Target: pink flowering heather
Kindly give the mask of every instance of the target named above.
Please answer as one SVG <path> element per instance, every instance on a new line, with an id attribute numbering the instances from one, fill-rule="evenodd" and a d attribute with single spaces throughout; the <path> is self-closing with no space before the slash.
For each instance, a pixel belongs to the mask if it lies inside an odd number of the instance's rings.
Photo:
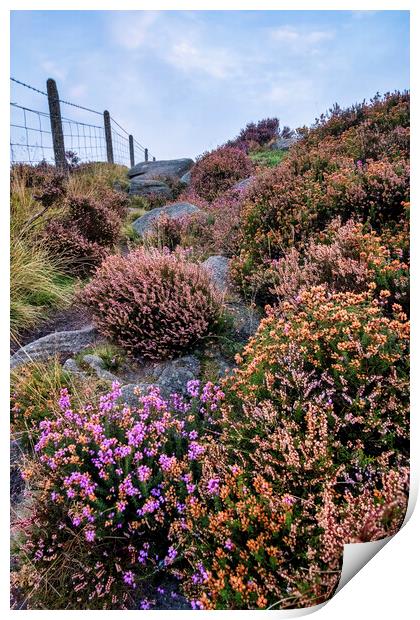
<path id="1" fill-rule="evenodd" d="M 125 256 L 116 255 L 107 259 L 98 270 L 92 280 L 81 293 L 81 300 L 91 310 L 100 332 L 131 352 L 153 359 L 169 357 L 186 349 L 209 332 L 216 321 L 220 311 L 220 302 L 206 271 L 199 266 L 188 261 L 188 254 L 183 251 L 172 253 L 165 251 L 138 249 Z"/>
<path id="2" fill-rule="evenodd" d="M 86 548 L 82 559 L 77 559 L 77 567 L 70 571 L 72 583 L 68 589 L 76 593 L 84 590 L 93 604 L 104 604 L 119 608 L 130 605 L 129 600 L 135 590 L 141 597 L 144 582 L 161 569 L 170 570 L 179 563 L 176 527 L 171 534 L 172 523 L 186 512 L 187 505 L 193 502 L 201 467 L 200 463 L 205 451 L 204 437 L 211 424 L 215 403 L 223 401 L 224 395 L 218 386 L 207 383 L 204 387 L 194 382 L 195 397 L 187 400 L 176 394 L 169 399 L 164 399 L 157 388 L 151 388 L 148 394 L 140 397 L 137 408 L 121 404 L 121 390 L 118 383 L 114 383 L 109 393 L 82 407 L 76 405 L 66 389 L 62 390 L 59 401 L 61 416 L 41 422 L 39 437 L 35 449 L 38 459 L 36 482 L 45 493 L 34 506 L 34 517 L 40 528 L 26 532 L 25 550 L 41 576 L 49 567 L 49 558 L 60 554 L 75 539 Z M 87 561 L 86 571 L 78 569 Z"/>

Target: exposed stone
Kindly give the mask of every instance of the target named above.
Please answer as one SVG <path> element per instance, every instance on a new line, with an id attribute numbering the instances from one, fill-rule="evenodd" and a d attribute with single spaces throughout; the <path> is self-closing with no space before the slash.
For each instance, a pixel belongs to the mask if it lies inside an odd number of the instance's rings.
<path id="1" fill-rule="evenodd" d="M 159 207 L 147 212 L 132 223 L 132 226 L 140 236 L 145 236 L 152 229 L 154 221 L 162 215 L 165 215 L 171 219 L 175 220 L 185 215 L 194 213 L 200 211 L 198 207 L 190 203 L 184 202 L 178 202 L 171 205 L 167 205 L 162 207 Z"/>
<path id="2" fill-rule="evenodd" d="M 291 146 L 297 142 L 297 138 L 296 136 L 292 136 L 288 138 L 283 138 L 281 137 L 276 140 L 271 146 L 272 151 L 273 150 L 288 150 Z"/>
<path id="3" fill-rule="evenodd" d="M 131 407 L 135 407 L 139 405 L 139 396 L 134 392 L 138 390 L 143 394 L 147 394 L 148 390 L 154 384 L 140 383 L 137 384 L 128 384 L 121 387 L 121 395 L 119 399 L 122 403 L 126 404 Z"/>
<path id="4" fill-rule="evenodd" d="M 253 181 L 255 177 L 251 176 L 249 177 L 241 180 L 235 184 L 232 188 L 232 189 L 237 190 L 242 190 L 246 189 Z"/>
<path id="5" fill-rule="evenodd" d="M 168 199 L 172 198 L 172 192 L 168 185 L 162 181 L 155 180 L 151 180 L 143 179 L 143 177 L 135 177 L 131 179 L 129 193 L 131 195 L 137 195 L 146 197 L 153 195 L 158 195 Z"/>
<path id="6" fill-rule="evenodd" d="M 87 377 L 87 373 L 82 370 L 77 363 L 75 359 L 71 358 L 69 358 L 64 362 L 63 367 L 64 370 L 79 377 L 83 378 Z"/>
<path id="7" fill-rule="evenodd" d="M 108 381 L 118 381 L 118 377 L 112 373 L 108 371 L 105 367 L 104 361 L 98 356 L 93 354 L 88 354 L 83 356 L 82 361 L 90 367 L 96 374 L 99 378 Z"/>
<path id="8" fill-rule="evenodd" d="M 225 304 L 233 319 L 233 326 L 239 340 L 245 341 L 255 334 L 261 321 L 261 317 L 258 311 L 252 308 L 241 301 L 236 301 Z"/>
<path id="9" fill-rule="evenodd" d="M 210 257 L 200 264 L 208 271 L 215 286 L 219 291 L 224 293 L 228 291 L 229 285 L 229 280 L 228 276 L 229 268 L 229 259 L 223 256 L 215 255 Z"/>
<path id="10" fill-rule="evenodd" d="M 187 395 L 186 386 L 188 381 L 195 379 L 199 376 L 200 368 L 200 361 L 194 356 L 191 355 L 158 364 L 157 367 L 163 368 L 157 382 L 162 394 L 167 398 L 172 393 Z"/>
<path id="11" fill-rule="evenodd" d="M 192 168 L 194 164 L 193 160 L 188 158 L 181 158 L 183 159 L 164 160 L 152 162 L 145 162 L 139 163 L 129 170 L 128 175 L 129 178 L 136 177 L 141 175 L 141 179 L 154 179 L 168 177 L 175 179 L 179 179 Z"/>
<path id="12" fill-rule="evenodd" d="M 20 502 L 23 496 L 25 486 L 25 482 L 21 474 L 19 463 L 23 450 L 20 441 L 16 439 L 12 439 L 10 442 L 10 494 L 11 508 L 14 508 L 16 504 Z"/>
<path id="13" fill-rule="evenodd" d="M 144 375 L 135 383 L 126 384 L 121 388 L 122 392 L 121 401 L 126 403 L 131 406 L 138 406 L 138 397 L 135 393 L 135 388 L 139 388 L 142 394 L 147 394 L 149 389 L 153 386 L 158 387 L 163 397 L 167 398 L 173 393 L 187 395 L 186 386 L 188 381 L 198 378 L 200 371 L 200 362 L 193 354 L 176 359 L 148 364 L 144 367 Z"/>
<path id="14" fill-rule="evenodd" d="M 69 353 L 73 354 L 77 353 L 87 346 L 93 344 L 98 337 L 97 332 L 93 325 L 79 330 L 58 332 L 47 335 L 19 349 L 11 358 L 10 366 L 13 368 L 19 365 L 33 361 L 42 360 L 46 359 L 57 354 Z"/>
<path id="15" fill-rule="evenodd" d="M 190 170 L 184 174 L 181 178 L 180 181 L 185 184 L 188 185 L 190 185 L 191 181 L 191 170 Z"/>

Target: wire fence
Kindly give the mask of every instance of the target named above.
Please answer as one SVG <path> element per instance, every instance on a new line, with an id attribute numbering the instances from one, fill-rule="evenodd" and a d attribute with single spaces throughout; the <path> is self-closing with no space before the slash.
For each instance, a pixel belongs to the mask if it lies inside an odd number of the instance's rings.
<path id="1" fill-rule="evenodd" d="M 131 166 L 141 161 L 149 161 L 149 151 L 113 118 L 107 111 L 102 112 L 59 98 L 55 80 L 47 80 L 47 92 L 11 77 L 13 88 L 13 99 L 20 97 L 22 91 L 17 88 L 25 89 L 31 102 L 36 99 L 36 105 L 25 105 L 21 102 L 10 101 L 10 155 L 11 163 L 20 163 L 35 164 L 45 161 L 63 167 L 72 152 L 82 162 L 108 162 Z M 66 113 L 66 106 L 73 109 L 72 119 Z M 82 116 L 83 121 L 75 117 Z"/>

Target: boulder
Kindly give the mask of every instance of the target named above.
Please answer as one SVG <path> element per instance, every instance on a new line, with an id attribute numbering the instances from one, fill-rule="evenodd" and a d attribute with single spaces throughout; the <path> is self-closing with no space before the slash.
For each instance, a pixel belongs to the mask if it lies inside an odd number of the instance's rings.
<path id="1" fill-rule="evenodd" d="M 228 291 L 229 285 L 228 273 L 229 271 L 229 259 L 223 256 L 215 255 L 216 256 L 211 256 L 201 264 L 209 273 L 213 282 L 215 286 L 219 291 L 224 293 Z"/>
<path id="2" fill-rule="evenodd" d="M 71 331 L 55 332 L 36 340 L 21 348 L 11 357 L 10 366 L 12 368 L 28 362 L 46 359 L 57 354 L 75 354 L 87 346 L 92 344 L 97 340 L 98 336 L 96 329 L 92 326 L 78 330 Z"/>
<path id="3" fill-rule="evenodd" d="M 291 137 L 287 138 L 283 138 L 281 137 L 276 140 L 271 146 L 272 151 L 273 150 L 288 150 L 292 145 L 296 143 L 297 139 L 296 135 Z"/>
<path id="4" fill-rule="evenodd" d="M 180 159 L 166 160 L 139 163 L 129 170 L 128 175 L 129 178 L 140 176 L 143 179 L 154 179 L 168 177 L 175 179 L 179 179 L 192 168 L 194 164 L 193 160 L 188 158 L 184 158 Z"/>
<path id="5" fill-rule="evenodd" d="M 172 196 L 172 192 L 168 185 L 162 181 L 155 180 L 151 180 L 143 179 L 143 177 L 135 177 L 131 179 L 129 191 L 129 195 L 137 195 L 146 197 L 153 195 L 159 195 L 165 198 L 170 199 Z"/>
<path id="6" fill-rule="evenodd" d="M 119 401 L 131 407 L 137 407 L 139 404 L 139 395 L 135 394 L 137 390 L 141 394 L 147 394 L 149 389 L 153 384 L 141 383 L 136 384 L 128 384 L 121 387 L 121 396 L 119 397 Z"/>
<path id="7" fill-rule="evenodd" d="M 160 375 L 156 383 L 159 387 L 163 396 L 167 398 L 173 393 L 177 393 L 183 395 L 187 394 L 186 386 L 188 381 L 198 378 L 200 370 L 200 362 L 195 356 L 189 355 L 173 360 L 171 360 L 158 364 L 156 369 L 157 373 L 161 369 Z"/>
<path id="8" fill-rule="evenodd" d="M 185 396 L 187 393 L 186 386 L 188 381 L 198 378 L 200 371 L 200 362 L 193 354 L 176 359 L 148 364 L 144 367 L 144 375 L 138 378 L 137 383 L 132 383 L 121 386 L 122 393 L 120 400 L 130 406 L 138 406 L 138 395 L 134 394 L 137 388 L 143 394 L 147 394 L 151 387 L 158 387 L 163 397 L 168 398 L 173 393 L 177 393 Z"/>
<path id="9" fill-rule="evenodd" d="M 82 370 L 81 369 L 74 358 L 68 358 L 64 363 L 62 367 L 67 372 L 73 374 L 78 377 L 82 378 L 86 378 L 87 377 L 87 373 Z"/>
<path id="10" fill-rule="evenodd" d="M 118 377 L 107 370 L 105 367 L 104 361 L 98 356 L 93 354 L 88 354 L 83 356 L 82 361 L 90 367 L 100 379 L 113 382 L 118 381 Z"/>
<path id="11" fill-rule="evenodd" d="M 253 181 L 255 177 L 251 176 L 249 177 L 241 180 L 234 185 L 233 185 L 232 189 L 235 190 L 242 190 L 246 189 Z"/>
<path id="12" fill-rule="evenodd" d="M 173 204 L 153 209 L 147 212 L 132 223 L 132 226 L 137 233 L 142 236 L 146 235 L 151 231 L 154 221 L 158 219 L 161 215 L 165 215 L 174 220 L 186 215 L 201 211 L 198 207 L 188 202 L 178 202 Z"/>
<path id="13" fill-rule="evenodd" d="M 191 181 L 191 170 L 190 170 L 184 174 L 181 178 L 180 181 L 186 185 L 190 185 Z"/>
<path id="14" fill-rule="evenodd" d="M 259 326 L 261 319 L 260 313 L 255 309 L 247 305 L 241 301 L 234 301 L 226 304 L 226 308 L 232 317 L 233 321 L 233 328 L 239 341 L 246 342 L 249 338 L 255 334 Z"/>

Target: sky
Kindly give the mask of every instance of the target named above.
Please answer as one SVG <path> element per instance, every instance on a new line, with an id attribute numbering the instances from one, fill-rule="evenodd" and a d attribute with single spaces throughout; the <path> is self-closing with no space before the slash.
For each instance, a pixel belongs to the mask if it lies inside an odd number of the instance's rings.
<path id="1" fill-rule="evenodd" d="M 11 15 L 11 76 L 44 91 L 47 77 L 56 79 L 60 98 L 100 111 L 108 109 L 116 120 L 158 159 L 196 156 L 234 137 L 248 122 L 274 116 L 279 118 L 280 124 L 295 127 L 310 124 L 337 101 L 342 107 L 371 97 L 376 93 L 409 88 L 409 11 L 13 11 Z M 11 101 L 35 110 L 46 111 L 46 98 L 21 86 L 11 83 Z M 62 114 L 87 123 L 102 123 L 100 116 L 62 105 Z"/>

